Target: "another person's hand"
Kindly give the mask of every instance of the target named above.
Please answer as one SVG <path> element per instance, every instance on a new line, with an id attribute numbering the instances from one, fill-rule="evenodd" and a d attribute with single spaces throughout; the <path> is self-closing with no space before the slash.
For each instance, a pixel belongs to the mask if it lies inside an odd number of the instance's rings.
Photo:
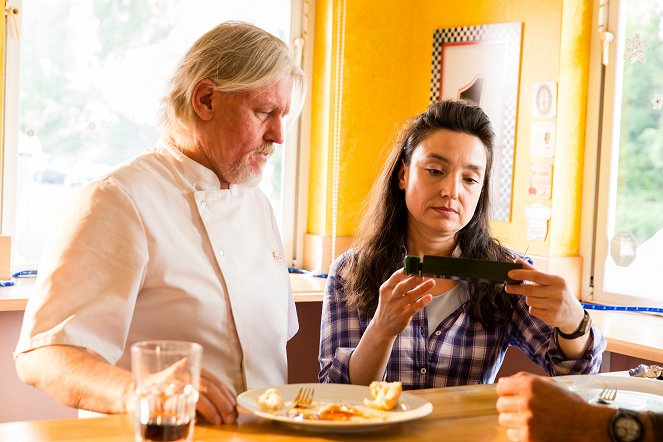
<path id="1" fill-rule="evenodd" d="M 610 419 L 616 410 L 609 407 L 591 405 L 582 398 L 569 390 L 562 384 L 548 378 L 521 372 L 513 376 L 500 378 L 496 386 L 496 391 L 499 396 L 496 406 L 499 416 L 499 424 L 506 428 L 508 438 L 513 441 L 597 441 L 608 440 L 608 427 Z"/>
<path id="2" fill-rule="evenodd" d="M 529 281 L 529 283 L 519 284 L 507 284 L 504 290 L 510 294 L 525 295 L 530 313 L 544 321 L 552 327 L 558 327 L 563 333 L 573 333 L 578 327 L 584 316 L 584 311 L 579 301 L 570 293 L 563 278 L 559 276 L 548 274 L 538 271 L 532 266 L 520 258 L 515 261 L 523 265 L 523 269 L 509 271 L 508 276 L 516 280 Z"/>
<path id="3" fill-rule="evenodd" d="M 387 336 L 394 337 L 401 333 L 406 327 L 414 314 L 425 307 L 432 299 L 432 295 L 426 293 L 435 286 L 435 280 L 405 274 L 400 268 L 386 281 L 381 286 L 379 292 L 379 302 L 373 320 L 374 324 Z"/>
<path id="4" fill-rule="evenodd" d="M 202 369 L 199 390 L 200 394 L 197 406 L 198 415 L 211 424 L 231 424 L 235 422 L 237 418 L 237 413 L 236 400 L 224 384 L 207 370 Z"/>

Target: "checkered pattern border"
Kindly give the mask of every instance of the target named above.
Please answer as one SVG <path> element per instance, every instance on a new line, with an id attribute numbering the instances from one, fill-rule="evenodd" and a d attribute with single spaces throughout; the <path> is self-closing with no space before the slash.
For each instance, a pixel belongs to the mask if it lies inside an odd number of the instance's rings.
<path id="1" fill-rule="evenodd" d="M 433 42 L 430 94 L 431 102 L 436 102 L 440 100 L 441 83 L 440 85 L 442 49 L 445 44 L 481 41 L 499 40 L 506 42 L 505 65 L 505 76 L 506 80 L 503 106 L 504 112 L 503 122 L 493 123 L 495 132 L 501 135 L 501 146 L 496 146 L 491 187 L 492 197 L 492 219 L 500 221 L 510 221 L 515 143 L 516 112 L 517 108 L 522 22 L 507 23 L 438 29 L 434 31 Z"/>

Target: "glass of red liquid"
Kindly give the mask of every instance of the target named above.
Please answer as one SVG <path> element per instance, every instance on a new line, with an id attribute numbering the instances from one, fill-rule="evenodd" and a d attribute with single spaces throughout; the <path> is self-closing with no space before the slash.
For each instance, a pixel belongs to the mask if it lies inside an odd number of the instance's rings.
<path id="1" fill-rule="evenodd" d="M 198 343 L 168 340 L 139 342 L 132 345 L 131 350 L 132 371 L 135 385 L 135 438 L 136 442 L 159 441 L 181 441 L 192 442 L 193 436 L 202 356 L 202 348 Z"/>

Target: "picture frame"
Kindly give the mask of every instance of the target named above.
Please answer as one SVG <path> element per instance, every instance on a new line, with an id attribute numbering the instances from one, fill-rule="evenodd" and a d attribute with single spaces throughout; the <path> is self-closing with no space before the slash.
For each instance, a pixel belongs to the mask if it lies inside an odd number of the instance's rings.
<path id="1" fill-rule="evenodd" d="M 431 103 L 447 99 L 467 99 L 478 103 L 490 118 L 496 136 L 490 187 L 492 206 L 491 219 L 498 221 L 510 222 L 511 216 L 511 208 L 513 189 L 513 173 L 520 64 L 520 53 L 522 30 L 522 22 L 514 22 L 438 29 L 434 31 L 430 93 Z"/>

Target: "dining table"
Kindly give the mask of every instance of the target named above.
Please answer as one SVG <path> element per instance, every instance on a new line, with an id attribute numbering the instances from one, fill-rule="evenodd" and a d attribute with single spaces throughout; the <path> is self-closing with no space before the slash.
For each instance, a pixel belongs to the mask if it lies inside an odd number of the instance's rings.
<path id="1" fill-rule="evenodd" d="M 368 431 L 356 432 L 323 431 L 319 428 L 302 428 L 259 417 L 240 407 L 238 421 L 233 424 L 221 425 L 195 424 L 193 440 L 202 442 L 289 441 L 433 441 L 508 441 L 505 429 L 498 424 L 498 415 L 495 407 L 497 396 L 494 384 L 478 385 L 414 390 L 407 393 L 428 400 L 433 406 L 431 413 L 416 420 L 395 423 Z M 134 437 L 134 417 L 126 414 L 91 418 L 25 421 L 0 424 L 0 441 L 15 442 L 69 441 L 109 442 L 132 441 Z"/>

